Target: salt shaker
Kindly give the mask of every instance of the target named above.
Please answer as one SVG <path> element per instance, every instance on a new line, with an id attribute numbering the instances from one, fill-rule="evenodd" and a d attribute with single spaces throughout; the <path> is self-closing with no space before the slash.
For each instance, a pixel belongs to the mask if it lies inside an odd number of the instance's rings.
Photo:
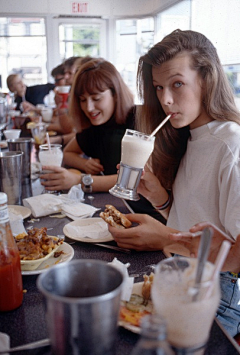
<path id="1" fill-rule="evenodd" d="M 14 310 L 22 304 L 23 294 L 22 279 L 19 252 L 17 246 L 13 237 L 10 225 L 7 202 L 7 194 L 0 192 L 0 312 Z"/>
<path id="2" fill-rule="evenodd" d="M 140 338 L 136 345 L 130 355 L 174 355 L 174 353 L 167 341 L 166 336 L 166 324 L 164 320 L 158 315 L 147 315 L 142 319 L 141 326 L 141 331 Z"/>

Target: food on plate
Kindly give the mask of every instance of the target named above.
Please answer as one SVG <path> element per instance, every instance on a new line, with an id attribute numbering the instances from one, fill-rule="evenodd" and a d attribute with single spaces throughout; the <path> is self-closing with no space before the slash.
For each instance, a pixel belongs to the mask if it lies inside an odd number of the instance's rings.
<path id="1" fill-rule="evenodd" d="M 142 289 L 142 293 L 143 297 L 145 300 L 149 300 L 151 297 L 151 289 L 154 277 L 154 274 L 152 273 L 148 276 L 149 275 L 145 275 L 143 276 L 144 280 L 143 286 Z"/>
<path id="2" fill-rule="evenodd" d="M 47 235 L 47 228 L 43 227 L 44 228 L 34 228 L 28 231 L 28 234 L 24 233 L 18 234 L 15 238 L 16 244 L 17 244 L 20 256 L 20 260 L 24 261 L 25 260 L 35 260 L 43 258 L 54 250 L 63 243 L 63 240 L 57 237 L 51 237 Z"/>
<path id="3" fill-rule="evenodd" d="M 105 211 L 100 213 L 100 217 L 106 222 L 112 226 L 119 228 L 129 228 L 132 224 L 126 217 L 126 216 L 116 209 L 114 206 L 110 205 L 106 205 L 105 207 Z"/>
<path id="4" fill-rule="evenodd" d="M 150 298 L 150 294 L 147 294 L 148 298 L 145 298 L 144 293 L 145 295 L 145 291 L 144 289 L 147 285 L 151 284 L 153 275 L 151 277 L 151 281 L 148 280 L 144 287 L 145 278 L 143 283 L 140 283 L 141 287 L 140 292 L 140 294 L 134 292 L 136 292 L 133 287 L 133 292 L 129 301 L 123 301 L 121 302 L 120 313 L 120 325 L 126 324 L 130 324 L 132 326 L 136 327 L 140 327 L 140 323 L 142 318 L 147 315 L 153 313 L 153 304 Z M 134 286 L 138 285 L 140 284 L 136 284 Z M 149 291 L 149 286 L 148 289 Z"/>

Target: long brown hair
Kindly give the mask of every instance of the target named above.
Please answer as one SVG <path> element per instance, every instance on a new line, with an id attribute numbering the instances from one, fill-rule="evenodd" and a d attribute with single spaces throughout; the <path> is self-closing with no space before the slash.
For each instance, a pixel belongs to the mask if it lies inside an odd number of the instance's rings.
<path id="1" fill-rule="evenodd" d="M 188 31 L 175 30 L 161 41 L 151 48 L 146 55 L 140 57 L 139 61 L 137 77 L 137 85 L 140 99 L 144 102 L 141 111 L 136 120 L 137 128 L 141 131 L 148 133 L 152 132 L 156 127 L 166 116 L 157 97 L 152 78 L 152 66 L 159 66 L 163 63 L 174 58 L 178 53 L 185 52 L 190 55 L 192 68 L 198 72 L 204 83 L 203 97 L 202 102 L 204 108 L 209 117 L 213 119 L 225 121 L 234 121 L 240 124 L 240 115 L 235 104 L 232 90 L 225 74 L 214 46 L 205 36 L 200 33 L 188 30 Z M 187 141 L 190 135 L 188 126 L 177 130 L 168 121 L 163 128 L 156 134 L 155 148 L 151 159 L 151 163 L 154 174 L 158 177 L 164 187 L 170 190 L 174 181 L 181 159 L 185 153 L 187 145 Z"/>
<path id="2" fill-rule="evenodd" d="M 80 104 L 80 96 L 87 92 L 90 94 L 94 93 L 96 90 L 102 92 L 108 89 L 110 89 L 114 99 L 115 103 L 114 117 L 116 122 L 123 125 L 126 121 L 127 114 L 134 104 L 133 95 L 123 80 L 120 74 L 114 66 L 113 64 L 101 58 L 95 58 L 80 66 L 75 76 L 71 91 L 70 106 L 70 113 L 74 121 L 74 124 L 78 131 L 80 131 L 90 126 L 91 123 L 82 110 Z"/>

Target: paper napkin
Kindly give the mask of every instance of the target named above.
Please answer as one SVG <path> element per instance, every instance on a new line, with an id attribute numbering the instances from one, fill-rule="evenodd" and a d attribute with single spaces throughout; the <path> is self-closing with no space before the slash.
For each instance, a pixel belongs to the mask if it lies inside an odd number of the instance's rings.
<path id="1" fill-rule="evenodd" d="M 92 217 L 94 213 L 100 209 L 80 202 L 76 202 L 69 200 L 71 201 L 66 202 L 61 205 L 61 211 L 65 213 L 68 217 L 74 220 L 78 219 L 79 218 L 83 218 Z"/>
<path id="2" fill-rule="evenodd" d="M 32 214 L 35 218 L 49 215 L 50 214 L 56 213 L 61 211 L 61 207 L 62 201 L 60 197 L 52 194 L 42 194 L 40 195 L 39 195 L 23 199 L 23 205 L 31 209 Z"/>
<path id="3" fill-rule="evenodd" d="M 125 264 L 124 264 L 121 262 L 116 258 L 114 258 L 112 262 L 108 263 L 109 264 L 115 267 L 120 271 L 123 273 L 125 280 L 124 279 L 123 289 L 122 293 L 121 298 L 123 301 L 129 301 L 131 296 L 134 282 L 134 277 L 129 277 L 128 270 L 127 268 L 131 265 L 129 263 Z"/>
<path id="4" fill-rule="evenodd" d="M 98 239 L 106 237 L 109 235 L 108 227 L 106 223 L 102 220 L 98 220 L 100 221 L 94 223 L 81 225 L 77 225 L 71 224 L 74 222 L 68 223 L 70 224 L 65 225 L 64 229 L 67 234 L 73 238 L 77 240 L 77 239 L 82 240 L 82 238 Z"/>
<path id="5" fill-rule="evenodd" d="M 14 236 L 19 234 L 22 233 L 26 233 L 25 227 L 24 227 L 22 215 L 19 213 L 11 211 L 9 211 L 9 216 L 11 229 Z"/>
<path id="6" fill-rule="evenodd" d="M 56 213 L 61 212 L 65 214 L 70 218 L 74 220 L 80 218 L 91 217 L 98 209 L 92 206 L 68 198 L 68 195 L 59 195 L 57 196 L 53 194 L 41 194 L 41 195 L 30 197 L 23 200 L 23 205 L 31 209 L 32 215 L 36 218 Z"/>
<path id="7" fill-rule="evenodd" d="M 0 351 L 3 351 L 10 348 L 10 337 L 5 333 L 0 332 Z M 6 351 L 6 355 L 8 354 Z"/>

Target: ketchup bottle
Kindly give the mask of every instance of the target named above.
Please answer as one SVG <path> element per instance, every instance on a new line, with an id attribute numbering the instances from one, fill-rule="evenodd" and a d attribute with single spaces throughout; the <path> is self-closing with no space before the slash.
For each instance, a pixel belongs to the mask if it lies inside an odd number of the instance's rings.
<path id="1" fill-rule="evenodd" d="M 0 192 L 0 312 L 14 310 L 22 304 L 23 294 L 22 279 L 19 252 L 17 246 L 13 237 L 10 225 L 7 203 L 7 194 Z"/>

